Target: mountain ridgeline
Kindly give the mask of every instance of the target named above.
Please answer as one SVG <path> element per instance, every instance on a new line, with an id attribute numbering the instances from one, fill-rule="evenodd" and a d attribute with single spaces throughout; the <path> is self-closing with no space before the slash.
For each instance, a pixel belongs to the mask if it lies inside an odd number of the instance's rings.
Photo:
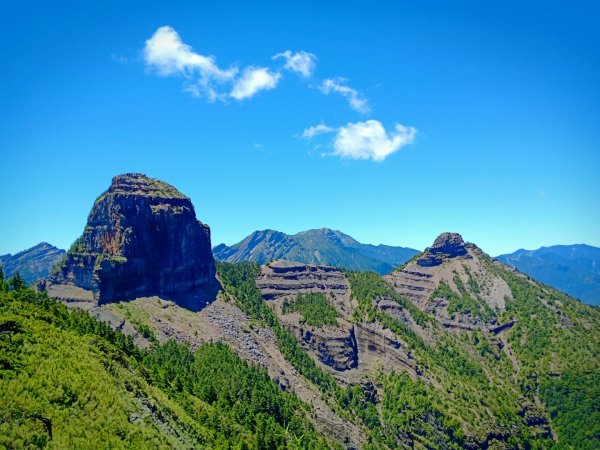
<path id="1" fill-rule="evenodd" d="M 513 253 L 498 256 L 497 259 L 508 265 L 515 267 L 521 271 L 542 282 L 552 286 L 589 304 L 600 305 L 600 249 L 587 245 L 580 244 L 578 245 L 562 245 L 543 247 L 537 250 L 519 250 Z"/>
<path id="2" fill-rule="evenodd" d="M 293 235 L 289 235 L 273 230 L 256 231 L 240 242 L 230 247 L 222 243 L 212 249 L 216 259 L 229 262 L 237 262 L 248 261 L 264 264 L 277 259 L 282 259 L 304 263 L 327 265 L 352 270 L 368 270 L 383 274 L 388 273 L 420 252 L 410 248 L 381 245 L 372 245 L 360 243 L 351 237 L 339 231 L 324 228 L 305 231 Z"/>
<path id="3" fill-rule="evenodd" d="M 95 202 L 83 234 L 41 292 L 26 288 L 20 280 L 0 281 L 0 447 L 88 448 L 93 447 L 125 448 L 390 449 L 402 448 L 451 449 L 597 449 L 600 443 L 600 311 L 531 278 L 491 257 L 456 233 L 442 233 L 429 248 L 382 276 L 374 271 L 351 271 L 325 265 L 266 258 L 267 263 L 212 261 L 208 227 L 197 221 L 190 201 L 168 184 L 137 174 L 128 174 L 114 178 L 111 187 Z M 271 232 L 268 249 L 293 244 Z M 326 240 L 345 240 L 341 233 L 319 230 Z M 248 244 L 258 255 L 265 247 Z M 177 245 L 162 232 L 178 236 Z M 189 262 L 178 273 L 179 261 Z M 352 248 L 348 240 L 337 247 Z"/>
<path id="4" fill-rule="evenodd" d="M 34 283 L 49 276 L 52 268 L 63 258 L 66 252 L 47 243 L 43 242 L 42 243 L 13 255 L 9 254 L 0 256 L 0 265 L 7 277 L 13 277 L 18 272 L 28 285 Z"/>

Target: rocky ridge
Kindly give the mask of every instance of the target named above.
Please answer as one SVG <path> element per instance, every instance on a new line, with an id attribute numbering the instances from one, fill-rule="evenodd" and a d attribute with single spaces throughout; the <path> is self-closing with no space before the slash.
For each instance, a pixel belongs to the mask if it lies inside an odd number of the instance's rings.
<path id="1" fill-rule="evenodd" d="M 433 245 L 425 250 L 425 252 L 418 258 L 417 263 L 419 266 L 426 267 L 431 267 L 440 265 L 447 259 L 459 257 L 469 257 L 467 249 L 468 245 L 463 241 L 462 236 L 456 233 L 443 233 L 437 237 Z"/>
<path id="2" fill-rule="evenodd" d="M 422 310 L 435 316 L 438 321 L 448 327 L 460 329 L 491 328 L 498 326 L 497 316 L 505 310 L 506 298 L 511 298 L 512 294 L 509 287 L 501 277 L 493 276 L 485 265 L 486 257 L 478 247 L 470 243 L 465 243 L 460 235 L 455 233 L 442 233 L 435 241 L 421 256 L 385 276 L 384 279 L 401 295 L 409 299 Z M 449 287 L 454 294 L 449 298 L 440 294 L 440 284 Z"/>
<path id="3" fill-rule="evenodd" d="M 264 298 L 276 313 L 281 323 L 296 335 L 299 341 L 325 368 L 332 369 L 335 376 L 346 382 L 362 382 L 368 373 L 376 372 L 375 366 L 385 365 L 385 372 L 397 369 L 407 369 L 415 373 L 415 364 L 410 359 L 403 345 L 397 342 L 393 334 L 376 323 L 355 323 L 351 316 L 358 304 L 351 297 L 350 285 L 344 273 L 339 269 L 322 265 L 303 264 L 282 260 L 278 260 L 262 266 L 255 283 Z M 300 322 L 300 315 L 296 313 L 283 314 L 282 305 L 286 299 L 293 300 L 298 294 L 319 293 L 332 300 L 332 304 L 339 314 L 337 326 L 327 325 L 321 327 L 309 326 Z"/>

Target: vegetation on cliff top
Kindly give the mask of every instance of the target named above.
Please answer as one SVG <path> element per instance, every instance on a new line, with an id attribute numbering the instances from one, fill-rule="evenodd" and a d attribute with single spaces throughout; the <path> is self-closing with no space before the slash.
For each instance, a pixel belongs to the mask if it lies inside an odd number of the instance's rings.
<path id="1" fill-rule="evenodd" d="M 302 324 L 319 327 L 326 325 L 337 325 L 336 318 L 340 316 L 337 311 L 326 298 L 324 294 L 320 293 L 309 293 L 305 294 L 300 293 L 291 301 L 286 299 L 283 301 L 282 312 L 285 314 L 293 312 L 299 312 L 302 316 L 300 322 Z"/>

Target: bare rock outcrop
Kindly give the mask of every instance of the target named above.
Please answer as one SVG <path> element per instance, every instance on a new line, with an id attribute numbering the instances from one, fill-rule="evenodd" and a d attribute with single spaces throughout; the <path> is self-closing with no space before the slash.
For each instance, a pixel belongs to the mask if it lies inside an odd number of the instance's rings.
<path id="1" fill-rule="evenodd" d="M 257 288 L 262 292 L 263 297 L 267 300 L 273 300 L 287 296 L 291 294 L 314 292 L 330 292 L 336 295 L 342 295 L 347 293 L 349 288 L 347 280 L 341 271 L 333 267 L 298 263 L 282 260 L 278 260 L 261 267 L 261 273 L 256 281 Z"/>
<path id="2" fill-rule="evenodd" d="M 134 172 L 114 177 L 110 186 L 94 203 L 82 236 L 74 243 L 60 267 L 50 280 L 54 284 L 70 284 L 92 291 L 96 300 L 100 303 L 131 299 L 136 297 L 158 295 L 174 298 L 182 295 L 193 299 L 191 307 L 196 307 L 208 298 L 198 294 L 201 290 L 216 291 L 215 265 L 211 250 L 209 227 L 196 219 L 195 210 L 189 198 L 167 183 Z"/>
<path id="3" fill-rule="evenodd" d="M 424 267 L 436 266 L 442 264 L 445 259 L 460 257 L 461 256 L 468 257 L 467 246 L 459 233 L 441 233 L 436 239 L 433 245 L 426 250 L 421 257 L 417 260 L 417 264 Z"/>
<path id="4" fill-rule="evenodd" d="M 293 327 L 301 340 L 303 342 L 315 352 L 321 362 L 337 371 L 344 371 L 358 367 L 358 346 L 353 328 L 351 324 L 344 324 L 347 325 L 337 329 L 330 326 L 321 329 L 313 327 Z"/>

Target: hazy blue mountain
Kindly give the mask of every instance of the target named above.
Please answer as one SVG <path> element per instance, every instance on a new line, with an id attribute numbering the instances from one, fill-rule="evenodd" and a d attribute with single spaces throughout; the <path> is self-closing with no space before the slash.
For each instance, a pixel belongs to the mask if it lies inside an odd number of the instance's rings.
<path id="1" fill-rule="evenodd" d="M 545 247 L 535 250 L 528 250 L 520 249 L 513 253 L 498 256 L 497 259 L 540 281 L 558 289 L 589 304 L 600 305 L 600 248 L 582 244 L 575 245 L 560 245 Z"/>
<path id="2" fill-rule="evenodd" d="M 290 235 L 274 230 L 255 231 L 240 242 L 230 247 L 221 244 L 212 249 L 214 254 L 217 259 L 230 262 L 251 261 L 262 264 L 277 259 L 284 259 L 297 262 L 329 265 L 354 270 L 369 270 L 384 274 L 416 255 L 420 251 L 410 248 L 363 244 L 349 236 L 339 231 L 324 228 L 301 232 L 294 235 Z"/>
<path id="3" fill-rule="evenodd" d="M 61 260 L 65 253 L 65 251 L 44 242 L 14 255 L 9 254 L 0 256 L 0 263 L 6 276 L 11 278 L 18 271 L 28 284 L 48 276 L 53 266 Z"/>

